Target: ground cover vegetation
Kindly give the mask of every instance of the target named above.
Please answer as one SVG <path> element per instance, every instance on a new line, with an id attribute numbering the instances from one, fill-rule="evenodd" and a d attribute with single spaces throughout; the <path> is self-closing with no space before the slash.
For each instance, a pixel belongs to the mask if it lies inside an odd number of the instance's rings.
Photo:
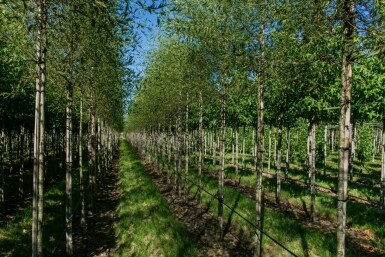
<path id="1" fill-rule="evenodd" d="M 224 238 L 229 225 L 233 220 L 240 224 L 245 221 L 256 255 L 279 256 L 283 254 L 302 256 L 380 256 L 384 254 L 384 222 L 385 168 L 384 69 L 382 59 L 384 52 L 384 25 L 385 3 L 381 1 L 211 1 L 199 0 L 186 2 L 174 0 L 164 8 L 160 21 L 163 29 L 160 34 L 158 48 L 149 55 L 147 68 L 131 107 L 125 127 L 128 139 L 174 186 L 175 194 L 189 202 L 191 192 L 199 204 L 210 202 L 218 217 L 218 238 Z"/>

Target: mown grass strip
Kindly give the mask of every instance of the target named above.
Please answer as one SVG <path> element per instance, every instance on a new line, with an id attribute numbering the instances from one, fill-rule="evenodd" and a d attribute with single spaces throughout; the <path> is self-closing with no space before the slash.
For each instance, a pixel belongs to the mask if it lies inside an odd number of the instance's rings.
<path id="1" fill-rule="evenodd" d="M 118 247 L 114 256 L 197 256 L 198 252 L 195 246 L 181 225 L 172 214 L 166 201 L 157 189 L 154 183 L 143 166 L 129 147 L 127 142 L 123 141 L 120 148 L 121 152 L 120 166 L 121 190 L 121 196 L 120 203 L 118 207 L 119 222 L 116 229 Z"/>

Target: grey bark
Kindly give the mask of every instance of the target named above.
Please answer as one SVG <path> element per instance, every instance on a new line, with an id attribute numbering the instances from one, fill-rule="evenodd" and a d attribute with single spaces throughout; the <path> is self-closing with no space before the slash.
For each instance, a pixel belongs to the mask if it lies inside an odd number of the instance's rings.
<path id="1" fill-rule="evenodd" d="M 341 79 L 342 83 L 341 92 L 341 106 L 340 129 L 340 140 L 339 163 L 338 190 L 337 221 L 337 256 L 341 257 L 345 256 L 345 239 L 346 233 L 347 199 L 348 178 L 349 160 L 349 130 L 351 111 L 351 100 L 352 78 L 352 57 L 354 46 L 354 9 L 355 9 L 353 0 L 344 0 L 342 13 L 343 21 L 343 45 L 342 56 Z"/>

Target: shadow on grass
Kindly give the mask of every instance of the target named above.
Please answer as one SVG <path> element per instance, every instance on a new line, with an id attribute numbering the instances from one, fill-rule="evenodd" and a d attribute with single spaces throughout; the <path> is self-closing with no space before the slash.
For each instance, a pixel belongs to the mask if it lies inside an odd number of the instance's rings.
<path id="1" fill-rule="evenodd" d="M 121 199 L 118 208 L 119 221 L 116 228 L 117 240 L 117 256 L 196 256 L 197 253 L 194 245 L 180 223 L 173 217 L 168 205 L 157 189 L 144 167 L 129 148 L 126 142 L 122 142 L 121 149 L 120 174 L 121 178 Z"/>

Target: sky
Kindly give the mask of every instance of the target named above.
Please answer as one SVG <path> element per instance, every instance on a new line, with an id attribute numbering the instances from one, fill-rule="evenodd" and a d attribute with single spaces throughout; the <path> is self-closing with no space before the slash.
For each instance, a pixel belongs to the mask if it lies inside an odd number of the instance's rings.
<path id="1" fill-rule="evenodd" d="M 138 18 L 137 23 L 142 24 L 143 28 L 134 29 L 139 36 L 139 43 L 138 48 L 134 55 L 134 63 L 130 66 L 134 71 L 140 75 L 144 75 L 143 74 L 146 64 L 146 55 L 157 46 L 157 39 L 156 39 L 159 34 L 159 29 L 157 25 L 157 18 L 156 14 L 143 10 L 138 11 Z M 153 2 L 147 0 L 145 4 L 149 5 Z"/>

